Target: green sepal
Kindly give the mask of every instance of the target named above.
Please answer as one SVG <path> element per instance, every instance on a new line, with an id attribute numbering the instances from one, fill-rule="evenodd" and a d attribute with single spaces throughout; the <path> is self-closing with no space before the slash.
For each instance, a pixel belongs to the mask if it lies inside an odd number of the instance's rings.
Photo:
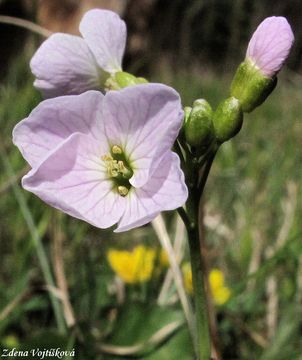
<path id="1" fill-rule="evenodd" d="M 137 77 L 131 74 L 126 72 L 121 71 L 110 76 L 107 80 L 105 84 L 106 89 L 109 90 L 117 90 L 130 86 L 132 86 L 140 84 L 149 83 L 146 79 L 141 77 Z"/>
<path id="2" fill-rule="evenodd" d="M 240 101 L 243 112 L 250 112 L 263 103 L 271 93 L 274 89 L 277 83 L 277 77 L 270 78 L 262 74 L 260 69 L 254 64 L 250 60 L 246 59 L 238 68 L 231 85 L 231 96 L 235 97 Z"/>
<path id="3" fill-rule="evenodd" d="M 215 135 L 214 130 L 212 119 L 213 115 L 213 111 L 211 107 L 207 101 L 203 99 L 198 99 L 193 104 L 193 108 L 185 108 L 185 117 L 184 130 L 186 142 L 192 147 L 194 147 L 195 151 L 199 154 L 201 154 L 209 147 L 213 140 Z"/>
<path id="4" fill-rule="evenodd" d="M 192 109 L 192 107 L 186 106 L 188 107 L 184 107 L 184 127 L 185 127 L 188 120 L 190 116 Z"/>
<path id="5" fill-rule="evenodd" d="M 243 114 L 241 106 L 239 100 L 234 97 L 230 97 L 221 103 L 219 105 L 213 116 L 213 122 L 217 141 L 220 143 L 227 141 L 236 135 L 240 130 L 242 126 L 243 120 Z"/>

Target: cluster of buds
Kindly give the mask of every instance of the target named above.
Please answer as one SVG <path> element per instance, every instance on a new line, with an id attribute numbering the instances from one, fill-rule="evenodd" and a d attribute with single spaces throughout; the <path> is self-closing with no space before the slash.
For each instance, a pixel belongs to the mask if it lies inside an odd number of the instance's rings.
<path id="1" fill-rule="evenodd" d="M 276 86 L 277 80 L 277 75 L 288 56 L 294 40 L 294 37 L 290 26 L 284 17 L 268 17 L 258 27 L 254 33 L 249 43 L 247 50 L 245 59 L 238 68 L 235 75 L 230 88 L 230 97 L 220 103 L 215 111 L 212 110 L 210 105 L 204 100 L 199 100 L 193 103 L 193 108 L 187 108 L 186 111 L 184 130 L 186 141 L 194 150 L 199 155 L 205 152 L 212 143 L 219 145 L 235 136 L 240 131 L 243 121 L 243 115 L 245 112 L 249 113 L 264 102 Z"/>

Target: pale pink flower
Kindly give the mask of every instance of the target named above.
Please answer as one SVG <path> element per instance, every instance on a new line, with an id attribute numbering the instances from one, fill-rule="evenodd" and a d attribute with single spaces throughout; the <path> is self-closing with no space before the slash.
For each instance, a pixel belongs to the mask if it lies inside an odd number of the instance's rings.
<path id="1" fill-rule="evenodd" d="M 171 149 L 182 124 L 183 114 L 179 96 L 172 88 L 158 84 L 147 84 L 127 88 L 117 92 L 108 92 L 105 96 L 96 91 L 89 91 L 80 95 L 60 97 L 44 101 L 25 119 L 16 126 L 13 133 L 13 140 L 33 169 L 22 179 L 23 187 L 33 193 L 52 206 L 68 214 L 101 228 L 107 228 L 117 223 L 117 232 L 125 231 L 149 222 L 164 210 L 171 210 L 183 205 L 187 198 L 187 191 L 178 156 Z"/>
<path id="2" fill-rule="evenodd" d="M 34 55 L 30 63 L 31 69 L 36 78 L 34 86 L 39 89 L 45 98 L 71 94 L 79 94 L 88 90 L 95 89 L 99 89 L 101 85 L 102 71 L 111 74 L 122 70 L 122 60 L 125 48 L 126 40 L 126 26 L 123 20 L 115 13 L 108 10 L 93 9 L 86 13 L 80 23 L 80 32 L 82 37 L 68 34 L 56 33 L 51 36 L 45 41 L 41 45 Z"/>
<path id="3" fill-rule="evenodd" d="M 246 58 L 251 60 L 261 71 L 265 76 L 272 77 L 281 69 L 288 56 L 294 41 L 294 36 L 290 25 L 284 17 L 277 17 L 273 16 L 265 19 L 258 27 L 254 33 L 250 41 L 247 49 Z"/>

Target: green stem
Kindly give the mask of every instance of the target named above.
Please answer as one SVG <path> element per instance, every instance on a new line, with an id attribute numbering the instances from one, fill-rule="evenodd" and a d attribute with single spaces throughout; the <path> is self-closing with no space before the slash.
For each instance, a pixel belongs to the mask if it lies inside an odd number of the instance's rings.
<path id="1" fill-rule="evenodd" d="M 209 360 L 211 356 L 211 343 L 210 338 L 208 316 L 205 290 L 203 272 L 203 265 L 200 248 L 199 241 L 198 229 L 191 229 L 191 230 L 188 234 L 191 262 L 192 274 L 192 278 L 194 293 L 194 301 L 195 305 L 196 321 L 198 344 L 198 360 Z"/>
<path id="2" fill-rule="evenodd" d="M 177 208 L 178 213 L 186 227 L 186 228 L 189 232 L 188 228 L 189 230 L 191 226 L 191 224 L 190 220 L 184 208 L 182 207 L 178 207 L 180 208 Z"/>
<path id="3" fill-rule="evenodd" d="M 187 204 L 187 215 L 185 223 L 187 227 L 191 261 L 193 287 L 194 291 L 194 301 L 195 305 L 196 321 L 198 344 L 198 353 L 197 355 L 199 360 L 209 360 L 211 357 L 211 343 L 210 334 L 208 313 L 206 292 L 205 291 L 205 279 L 204 262 L 201 249 L 201 237 L 199 231 L 198 217 L 200 200 L 216 153 L 214 150 L 208 157 L 205 163 L 202 174 L 199 180 L 195 182 L 194 186 L 189 189 L 189 198 Z M 184 214 L 179 211 L 184 220 Z"/>
<path id="4" fill-rule="evenodd" d="M 205 163 L 205 167 L 198 185 L 198 190 L 199 202 L 203 194 L 204 188 L 206 184 L 210 170 L 217 152 L 217 150 L 214 150 L 209 156 L 206 162 Z"/>

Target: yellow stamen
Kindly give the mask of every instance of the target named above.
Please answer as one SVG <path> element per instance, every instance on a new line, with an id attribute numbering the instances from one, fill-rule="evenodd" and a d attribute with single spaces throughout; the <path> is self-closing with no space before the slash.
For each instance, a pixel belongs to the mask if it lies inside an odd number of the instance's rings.
<path id="1" fill-rule="evenodd" d="M 104 155 L 101 157 L 102 160 L 106 162 L 114 160 L 113 159 L 111 155 L 106 155 L 108 154 Z"/>
<path id="2" fill-rule="evenodd" d="M 129 190 L 127 187 L 123 186 L 119 186 L 117 187 L 118 191 L 119 194 L 124 197 L 125 196 L 128 194 Z"/>
<path id="3" fill-rule="evenodd" d="M 127 168 L 122 160 L 116 160 L 110 155 L 104 155 L 100 158 L 106 163 L 107 171 L 108 175 L 111 177 L 119 177 L 117 176 L 122 175 L 126 178 L 130 178 L 132 176 L 132 172 Z"/>
<path id="4" fill-rule="evenodd" d="M 111 150 L 112 150 L 112 153 L 115 154 L 122 154 L 123 152 L 121 148 L 119 146 L 115 145 L 114 145 Z"/>
<path id="5" fill-rule="evenodd" d="M 110 178 L 113 182 L 114 187 L 121 196 L 125 197 L 129 192 L 131 185 L 129 181 L 133 174 L 131 167 L 128 163 L 122 150 L 120 146 L 115 145 L 111 147 L 111 153 L 101 156 L 101 158 L 104 162 L 107 172 L 109 180 Z"/>

